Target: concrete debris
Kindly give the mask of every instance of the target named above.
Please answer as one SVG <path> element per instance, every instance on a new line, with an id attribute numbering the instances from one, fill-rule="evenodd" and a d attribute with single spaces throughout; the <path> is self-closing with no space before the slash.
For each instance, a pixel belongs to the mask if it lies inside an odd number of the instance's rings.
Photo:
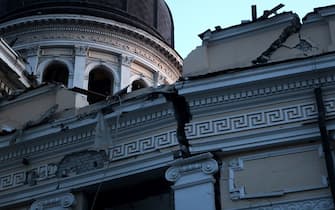
<path id="1" fill-rule="evenodd" d="M 16 130 L 16 129 L 7 125 L 0 125 L 0 136 L 3 136 L 14 133 Z"/>

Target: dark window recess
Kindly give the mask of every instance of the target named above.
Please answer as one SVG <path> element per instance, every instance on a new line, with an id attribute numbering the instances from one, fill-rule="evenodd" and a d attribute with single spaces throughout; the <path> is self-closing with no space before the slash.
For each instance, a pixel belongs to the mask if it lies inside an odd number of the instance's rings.
<path id="1" fill-rule="evenodd" d="M 173 195 L 170 189 L 169 183 L 167 183 L 161 180 L 153 179 L 152 180 L 140 183 L 132 183 L 128 185 L 114 188 L 113 184 L 103 183 L 98 192 L 96 188 L 96 190 L 85 193 L 88 206 L 88 209 L 101 210 L 166 210 L 172 210 L 174 205 L 173 199 Z"/>
<path id="2" fill-rule="evenodd" d="M 97 68 L 97 69 L 92 70 L 89 75 L 88 90 L 94 92 L 107 96 L 111 95 L 113 92 L 113 88 L 112 88 L 114 80 L 110 73 L 106 70 L 101 68 Z M 90 95 L 86 98 L 90 105 L 91 104 L 104 100 L 105 98 L 98 95 Z"/>
<path id="3" fill-rule="evenodd" d="M 69 72 L 66 65 L 62 63 L 58 62 L 53 62 L 44 70 L 42 82 L 56 82 L 61 83 L 66 86 L 68 85 L 68 82 Z"/>
<path id="4" fill-rule="evenodd" d="M 134 91 L 142 88 L 146 88 L 147 86 L 145 82 L 143 80 L 139 79 L 140 80 L 135 80 L 132 84 L 132 89 L 130 90 Z"/>

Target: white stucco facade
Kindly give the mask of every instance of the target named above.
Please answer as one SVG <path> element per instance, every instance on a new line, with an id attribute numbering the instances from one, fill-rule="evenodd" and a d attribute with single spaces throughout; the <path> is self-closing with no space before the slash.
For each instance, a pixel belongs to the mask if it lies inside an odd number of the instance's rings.
<path id="1" fill-rule="evenodd" d="M 325 127 L 331 146 L 334 137 L 335 121 L 335 54 L 330 39 L 322 40 L 321 34 L 332 37 L 335 6 L 316 9 L 306 17 L 299 28 L 311 45 L 306 48 L 287 48 L 288 44 L 306 43 L 295 39 L 300 31 L 290 32 L 272 52 L 267 52 L 287 27 L 292 27 L 292 20 L 297 18 L 293 13 L 286 13 L 231 28 L 207 32 L 207 37 L 202 45 L 185 60 L 184 78 L 178 81 L 168 57 L 160 58 L 161 54 L 154 55 L 154 51 L 137 51 L 150 46 L 141 46 L 129 40 L 122 40 L 116 44 L 113 36 L 105 47 L 86 40 L 75 41 L 75 46 L 51 42 L 51 37 L 37 39 L 42 45 L 29 58 L 30 64 L 34 63 L 36 75 L 40 74 L 53 58 L 69 67 L 69 87 L 78 86 L 87 89 L 90 72 L 97 67 L 109 70 L 115 81 L 114 91 L 124 88 L 134 81 L 141 79 L 150 87 L 144 88 L 88 106 L 78 108 L 75 94 L 62 85 L 45 85 L 23 93 L 10 100 L 0 100 L 0 117 L 0 124 L 19 121 L 10 125 L 17 130 L 0 136 L 0 208 L 6 210 L 87 210 L 92 209 L 111 210 L 145 210 L 150 209 L 173 210 L 334 210 L 331 175 L 326 157 L 334 151 L 326 151 L 321 125 Z M 265 38 L 266 42 L 253 48 L 257 53 L 242 50 L 240 58 L 225 60 L 225 44 L 230 44 L 237 49 L 244 48 L 240 45 L 241 33 L 245 42 Z M 34 42 L 17 42 L 16 48 L 24 53 L 24 46 L 36 46 Z M 324 112 L 320 113 L 320 93 L 322 100 Z M 237 60 L 241 64 L 232 68 Z M 265 28 L 270 29 L 265 33 L 260 32 Z M 123 45 L 126 41 L 133 45 Z M 170 65 L 171 71 L 165 71 Z M 228 35 L 231 43 L 226 40 Z M 322 113 L 325 119 L 320 119 Z"/>

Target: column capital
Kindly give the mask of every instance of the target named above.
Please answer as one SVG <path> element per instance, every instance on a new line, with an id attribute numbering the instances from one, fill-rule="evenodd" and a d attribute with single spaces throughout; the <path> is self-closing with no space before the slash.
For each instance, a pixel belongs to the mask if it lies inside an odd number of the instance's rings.
<path id="1" fill-rule="evenodd" d="M 39 47 L 35 46 L 36 47 L 29 48 L 26 50 L 27 56 L 30 57 L 39 55 L 40 49 Z"/>
<path id="2" fill-rule="evenodd" d="M 166 171 L 165 176 L 168 181 L 175 182 L 182 176 L 187 174 L 194 173 L 202 173 L 205 175 L 212 175 L 218 171 L 218 165 L 216 160 L 212 159 L 213 155 L 210 153 L 207 153 L 192 157 L 185 159 L 180 159 L 173 162 L 171 167 Z"/>
<path id="3" fill-rule="evenodd" d="M 129 66 L 134 62 L 135 58 L 131 56 L 125 55 L 121 55 L 121 64 L 127 66 Z"/>
<path id="4" fill-rule="evenodd" d="M 74 51 L 75 49 L 75 55 L 78 56 L 87 56 L 88 52 L 88 49 L 90 49 L 86 46 L 75 46 Z"/>
<path id="5" fill-rule="evenodd" d="M 71 206 L 75 204 L 75 198 L 73 194 L 69 193 L 64 193 L 62 194 L 52 195 L 35 201 L 31 206 L 30 210 L 46 210 L 51 209 L 68 210 Z"/>
<path id="6" fill-rule="evenodd" d="M 213 155 L 210 153 L 206 153 L 184 159 L 180 159 L 173 162 L 171 167 L 167 170 L 165 176 L 168 181 L 174 182 L 173 186 L 170 187 L 174 190 L 174 196 L 175 210 L 201 210 L 206 209 L 211 210 L 215 210 L 215 193 L 214 186 L 215 180 L 213 176 L 218 170 L 218 165 L 217 161 L 213 159 Z"/>

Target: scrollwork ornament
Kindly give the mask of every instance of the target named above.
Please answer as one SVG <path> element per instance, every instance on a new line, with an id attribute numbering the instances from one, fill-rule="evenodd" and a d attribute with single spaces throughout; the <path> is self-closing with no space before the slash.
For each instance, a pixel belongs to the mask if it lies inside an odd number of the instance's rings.
<path id="1" fill-rule="evenodd" d="M 40 200 L 35 201 L 31 206 L 30 210 L 38 210 L 57 209 L 64 209 L 64 210 L 69 208 L 73 205 L 75 204 L 75 198 L 73 194 L 69 193 L 64 193 L 66 194 L 61 194 L 57 196 L 54 196 L 50 197 Z"/>
<path id="2" fill-rule="evenodd" d="M 180 173 L 179 168 L 175 167 L 172 167 L 167 170 L 165 175 L 167 180 L 173 182 L 177 181 L 180 176 Z"/>
<path id="3" fill-rule="evenodd" d="M 202 168 L 201 166 L 202 171 L 206 174 L 213 174 L 218 171 L 218 165 L 216 161 L 211 159 L 211 160 L 206 161 L 202 163 Z"/>
<path id="4" fill-rule="evenodd" d="M 61 200 L 62 204 L 62 207 L 67 208 L 73 205 L 75 201 L 75 198 L 72 194 L 68 194 L 62 197 L 62 202 Z"/>

